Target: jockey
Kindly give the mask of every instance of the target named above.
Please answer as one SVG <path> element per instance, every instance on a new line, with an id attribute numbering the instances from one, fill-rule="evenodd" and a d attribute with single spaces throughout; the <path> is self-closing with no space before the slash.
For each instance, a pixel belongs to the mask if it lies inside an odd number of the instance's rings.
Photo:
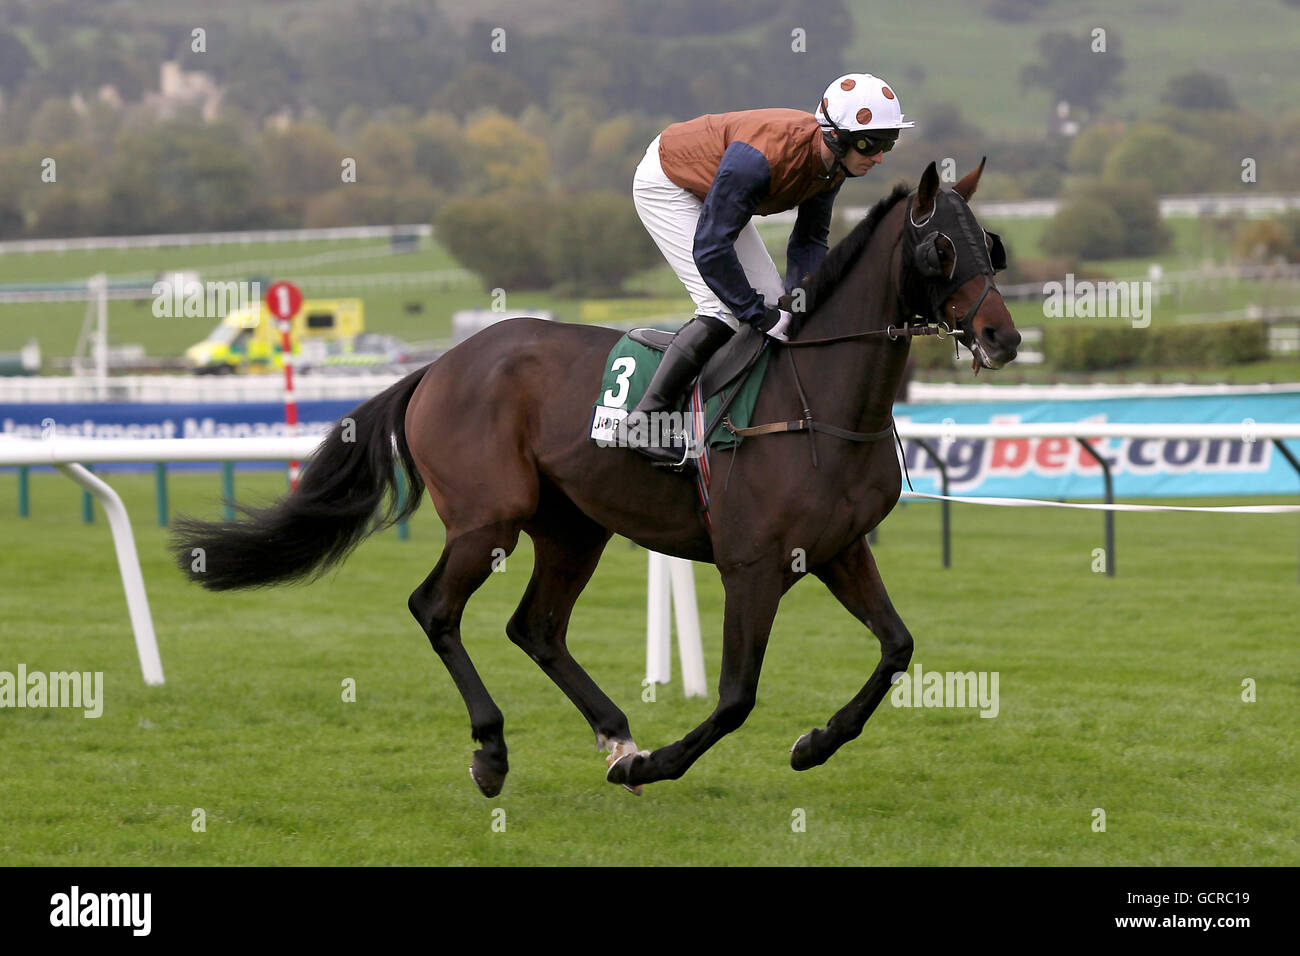
<path id="1" fill-rule="evenodd" d="M 634 176 L 633 197 L 639 217 L 695 302 L 696 315 L 676 334 L 642 399 L 630 414 L 671 411 L 684 389 L 714 352 L 745 322 L 781 341 L 788 341 L 792 317 L 777 301 L 819 265 L 826 252 L 833 202 L 846 176 L 859 177 L 881 162 L 905 127 L 899 101 L 889 84 L 873 75 L 853 72 L 831 82 L 813 115 L 793 109 L 765 109 L 708 115 L 669 126 L 650 145 Z M 787 246 L 787 266 L 784 284 L 750 217 L 767 214 L 798 208 L 797 218 Z M 684 441 L 670 447 L 651 444 L 640 449 L 657 463 L 677 465 L 684 459 Z"/>

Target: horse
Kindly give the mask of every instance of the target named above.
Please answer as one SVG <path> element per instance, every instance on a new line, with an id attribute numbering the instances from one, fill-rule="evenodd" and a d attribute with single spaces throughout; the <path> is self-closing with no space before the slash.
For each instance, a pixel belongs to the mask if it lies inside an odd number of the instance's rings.
<path id="1" fill-rule="evenodd" d="M 535 568 L 505 632 L 563 692 L 588 721 L 606 758 L 606 779 L 637 793 L 649 782 L 680 778 L 717 740 L 741 727 L 753 708 L 767 641 L 782 595 L 811 572 L 880 643 L 880 661 L 858 693 L 821 727 L 797 737 L 789 761 L 798 772 L 820 765 L 860 733 L 896 675 L 909 667 L 914 641 L 890 600 L 865 536 L 895 507 L 901 492 L 900 460 L 888 431 L 913 332 L 940 330 L 971 347 L 973 369 L 1000 367 L 1015 357 L 1020 337 L 985 264 L 965 278 L 978 254 L 961 235 L 980 228 L 967 205 L 985 162 L 948 189 L 931 162 L 914 190 L 900 182 L 795 290 L 805 293 L 802 331 L 788 344 L 769 343 L 775 351 L 753 413 L 754 420 L 805 424 L 806 437 L 768 434 L 715 453 L 712 475 L 728 474 L 709 491 L 709 522 L 702 520 L 693 482 L 628 448 L 598 447 L 587 432 L 605 360 L 620 331 L 521 317 L 492 325 L 364 403 L 333 426 L 292 491 L 265 509 L 242 506 L 236 521 L 177 520 L 170 547 L 189 579 L 213 590 L 269 586 L 315 578 L 341 561 L 368 534 L 410 516 L 424 496 L 399 494 L 400 470 L 413 489 L 426 488 L 446 529 L 445 550 L 407 604 L 465 701 L 474 743 L 470 777 L 487 798 L 500 793 L 509 770 L 502 712 L 489 695 L 461 640 L 460 625 L 466 602 L 525 533 L 534 542 Z M 717 566 L 725 590 L 723 647 L 716 706 L 703 722 L 677 741 L 649 752 L 636 747 L 625 715 L 581 668 L 565 643 L 570 613 L 614 533 L 652 550 Z M 190 557 L 197 546 L 206 549 L 206 567 L 196 571 Z M 920 233 L 947 216 L 948 232 Z M 979 247 L 995 260 L 989 233 Z M 893 324 L 920 315 L 921 325 Z"/>

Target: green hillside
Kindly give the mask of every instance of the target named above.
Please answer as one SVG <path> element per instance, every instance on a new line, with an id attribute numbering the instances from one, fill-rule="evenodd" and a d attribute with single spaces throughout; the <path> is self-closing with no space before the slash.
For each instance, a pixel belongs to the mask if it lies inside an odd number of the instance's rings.
<path id="1" fill-rule="evenodd" d="M 1105 28 L 1112 48 L 1117 38 L 1124 65 L 1118 77 L 1123 91 L 1104 111 L 1118 118 L 1131 118 L 1157 105 L 1168 78 L 1197 69 L 1222 75 L 1241 104 L 1261 116 L 1293 111 L 1300 100 L 1300 75 L 1295 68 L 1300 9 L 1277 0 L 1241 0 L 1232 4 L 1201 0 L 1177 3 L 1094 0 L 1035 4 L 1044 12 L 1023 22 L 1009 23 L 987 16 L 987 3 L 963 5 L 963 15 L 954 15 L 953 5 L 937 0 L 846 0 L 856 23 L 851 49 L 856 63 L 897 83 L 908 113 L 921 120 L 928 105 L 941 102 L 957 103 L 967 121 L 991 130 L 1022 133 L 1040 129 L 1053 105 L 1042 90 L 1021 88 L 1020 69 L 1037 59 L 1036 40 L 1045 32 L 1064 31 L 1083 36 L 1096 27 Z M 920 70 L 919 83 L 908 80 Z"/>

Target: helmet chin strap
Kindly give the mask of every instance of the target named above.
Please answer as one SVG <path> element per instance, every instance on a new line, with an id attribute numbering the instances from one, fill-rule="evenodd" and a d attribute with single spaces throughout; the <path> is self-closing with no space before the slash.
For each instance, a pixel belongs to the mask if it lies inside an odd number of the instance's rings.
<path id="1" fill-rule="evenodd" d="M 853 174 L 843 162 L 843 158 L 850 148 L 846 131 L 837 125 L 822 105 L 821 111 L 824 118 L 830 125 L 834 133 L 823 128 L 822 132 L 823 140 L 836 159 L 829 172 L 829 176 L 833 178 L 836 168 L 842 169 L 847 178 L 859 178 L 862 174 Z"/>
<path id="2" fill-rule="evenodd" d="M 833 178 L 837 169 L 841 169 L 847 178 L 857 178 L 857 174 L 853 174 L 843 162 L 843 157 L 847 154 L 848 146 L 839 142 L 843 138 L 843 131 L 838 127 L 827 116 L 827 120 L 834 127 L 835 133 L 824 129 L 822 131 L 823 141 L 836 159 L 828 171 L 828 178 Z"/>

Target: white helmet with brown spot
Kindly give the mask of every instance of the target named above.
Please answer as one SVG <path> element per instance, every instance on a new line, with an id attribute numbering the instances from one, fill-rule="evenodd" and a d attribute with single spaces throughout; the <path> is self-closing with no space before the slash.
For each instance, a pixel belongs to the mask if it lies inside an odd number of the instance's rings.
<path id="1" fill-rule="evenodd" d="M 896 130 L 914 127 L 913 122 L 903 120 L 901 106 L 891 86 L 883 80 L 873 75 L 864 73 L 851 73 L 840 77 L 830 84 L 814 113 L 824 129 L 850 132 L 862 130 Z"/>

